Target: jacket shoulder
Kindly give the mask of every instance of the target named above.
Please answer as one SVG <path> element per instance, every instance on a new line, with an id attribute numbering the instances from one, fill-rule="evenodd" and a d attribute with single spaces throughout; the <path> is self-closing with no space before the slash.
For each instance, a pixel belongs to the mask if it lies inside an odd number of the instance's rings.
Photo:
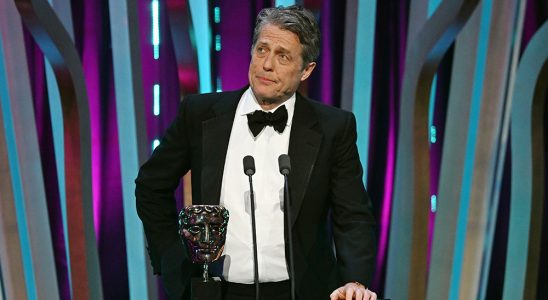
<path id="1" fill-rule="evenodd" d="M 307 103 L 309 107 L 313 110 L 317 117 L 320 122 L 324 121 L 328 121 L 335 122 L 340 121 L 344 122 L 350 118 L 355 119 L 354 115 L 352 112 L 333 106 L 328 105 L 318 101 L 302 96 L 301 95 L 302 100 Z"/>
<path id="2" fill-rule="evenodd" d="M 183 103 L 187 102 L 185 106 L 200 109 L 208 108 L 220 102 L 227 101 L 238 101 L 245 90 L 244 88 L 243 90 L 239 90 L 222 92 L 216 92 L 200 94 L 193 94 L 185 96 L 182 101 Z"/>

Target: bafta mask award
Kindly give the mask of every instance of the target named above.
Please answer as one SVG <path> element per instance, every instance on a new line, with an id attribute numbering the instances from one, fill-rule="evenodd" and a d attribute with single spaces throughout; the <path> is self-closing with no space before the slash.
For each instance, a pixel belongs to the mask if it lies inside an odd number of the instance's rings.
<path id="1" fill-rule="evenodd" d="M 179 222 L 180 228 L 179 233 L 186 245 L 193 263 L 202 264 L 203 268 L 203 275 L 201 279 L 192 279 L 192 299 L 216 299 L 218 289 L 218 299 L 220 299 L 220 278 L 210 278 L 208 268 L 208 264 L 213 262 L 219 259 L 223 251 L 226 238 L 226 233 L 229 217 L 229 213 L 227 209 L 218 205 L 194 205 L 183 208 L 179 215 Z"/>

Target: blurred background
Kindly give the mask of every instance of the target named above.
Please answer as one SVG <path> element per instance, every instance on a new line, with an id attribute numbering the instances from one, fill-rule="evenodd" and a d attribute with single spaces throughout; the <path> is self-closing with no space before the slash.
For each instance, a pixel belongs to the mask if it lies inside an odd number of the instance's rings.
<path id="1" fill-rule="evenodd" d="M 548 61 L 548 1 L 544 0 L 312 0 L 290 1 L 244 0 L 0 0 L 0 299 L 165 299 L 162 288 L 151 272 L 142 227 L 136 215 L 133 182 L 139 168 L 159 142 L 187 94 L 236 90 L 246 85 L 255 15 L 264 7 L 298 4 L 310 9 L 318 19 L 322 34 L 321 53 L 316 70 L 300 89 L 302 93 L 318 101 L 352 111 L 357 117 L 359 150 L 364 169 L 364 181 L 372 199 L 377 221 L 378 252 L 375 280 L 367 284 L 380 295 L 394 299 L 548 299 L 548 234 L 546 161 Z M 191 203 L 189 173 L 177 192 L 178 207 Z"/>

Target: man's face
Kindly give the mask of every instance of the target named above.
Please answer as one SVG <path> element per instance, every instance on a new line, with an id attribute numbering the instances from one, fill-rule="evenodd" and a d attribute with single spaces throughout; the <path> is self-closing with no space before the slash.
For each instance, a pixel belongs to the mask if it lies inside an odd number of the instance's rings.
<path id="1" fill-rule="evenodd" d="M 226 231 L 228 219 L 228 212 L 224 207 L 210 205 L 196 205 L 187 207 L 181 212 L 180 217 L 181 234 L 189 247 L 191 258 L 194 263 L 209 263 L 215 261 L 221 256 L 224 246 L 226 235 Z"/>
<path id="2" fill-rule="evenodd" d="M 262 29 L 252 51 L 252 57 L 248 75 L 250 84 L 253 92 L 260 105 L 279 105 L 288 99 L 297 89 L 301 82 L 308 78 L 315 66 L 315 63 L 310 63 L 303 68 L 302 50 L 302 46 L 297 35 L 289 31 L 281 29 L 275 25 L 265 24 Z"/>

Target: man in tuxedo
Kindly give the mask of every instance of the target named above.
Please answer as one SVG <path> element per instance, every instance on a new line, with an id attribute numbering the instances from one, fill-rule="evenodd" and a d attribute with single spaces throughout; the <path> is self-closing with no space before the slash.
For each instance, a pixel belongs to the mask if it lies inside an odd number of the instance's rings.
<path id="1" fill-rule="evenodd" d="M 173 194 L 182 176 L 191 169 L 193 204 L 222 204 L 230 213 L 221 274 L 225 299 L 255 299 L 248 176 L 243 173 L 242 158 L 248 155 L 254 156 L 256 167 L 254 179 L 259 278 L 262 299 L 290 299 L 287 241 L 288 229 L 292 232 L 294 253 L 295 287 L 298 299 L 376 299 L 376 295 L 364 286 L 372 279 L 376 246 L 371 205 L 362 181 L 362 171 L 356 144 L 356 127 L 354 114 L 308 99 L 296 92 L 301 82 L 307 79 L 315 68 L 320 46 L 320 35 L 317 22 L 310 12 L 298 6 L 263 9 L 258 15 L 253 38 L 252 57 L 249 69 L 249 86 L 237 91 L 189 96 L 184 99 L 178 116 L 150 158 L 141 168 L 136 181 L 137 209 L 146 233 L 149 253 L 155 273 L 161 274 L 165 289 L 172 299 L 182 298 L 190 278 L 197 269 L 191 262 L 178 233 L 177 213 Z M 289 225 L 284 220 L 283 195 L 284 180 L 278 169 L 278 157 L 282 154 L 290 155 L 292 168 L 289 177 L 292 219 Z"/>

